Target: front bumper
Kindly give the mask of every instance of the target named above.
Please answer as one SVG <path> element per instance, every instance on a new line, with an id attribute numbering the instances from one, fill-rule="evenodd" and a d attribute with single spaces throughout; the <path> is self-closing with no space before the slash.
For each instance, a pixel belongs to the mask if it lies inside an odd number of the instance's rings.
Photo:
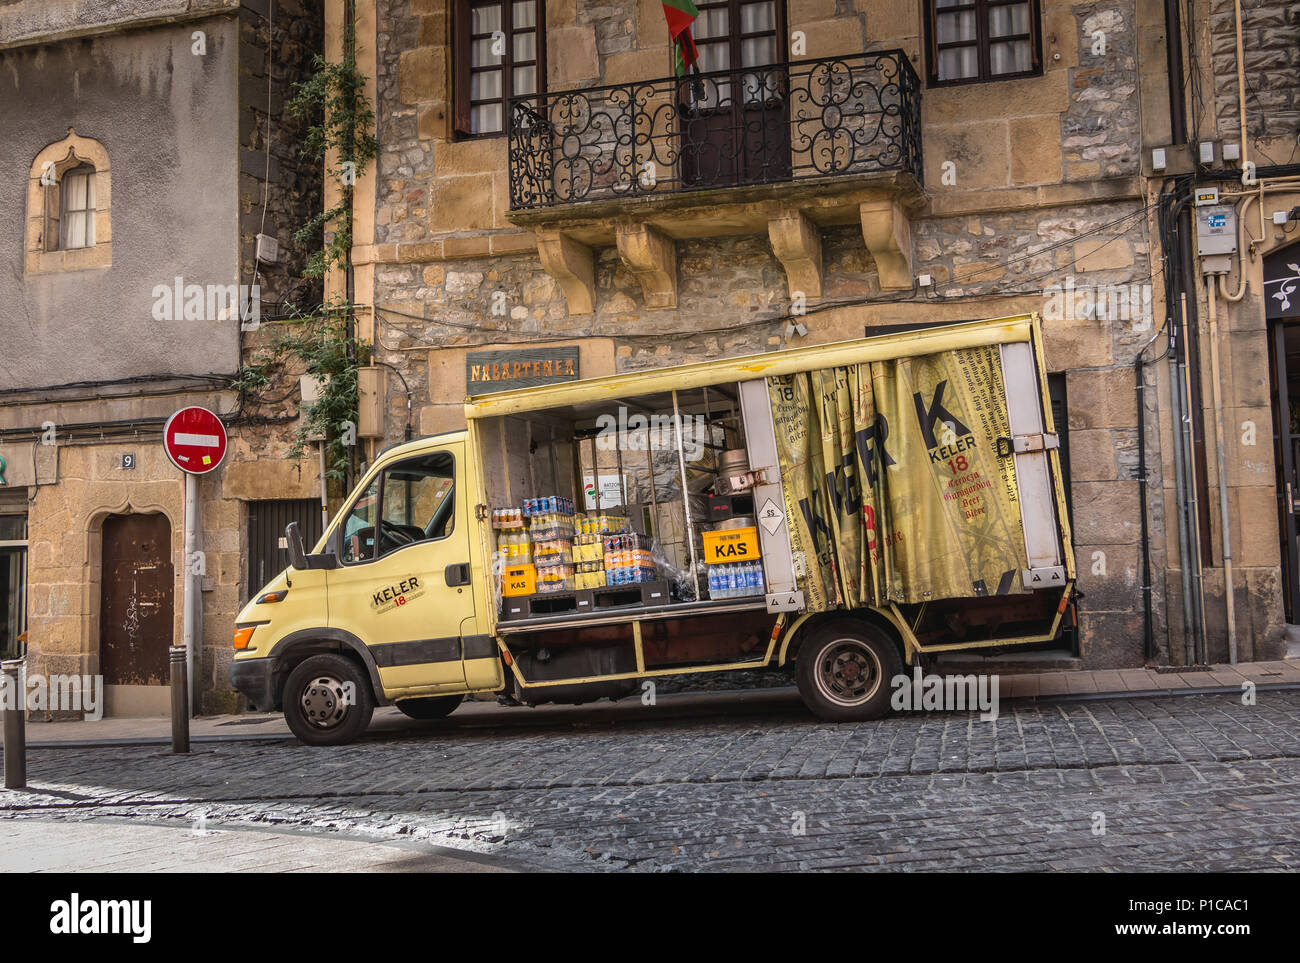
<path id="1" fill-rule="evenodd" d="M 252 707 L 259 711 L 275 711 L 273 660 L 269 658 L 234 660 L 230 667 L 230 678 L 233 688 L 245 695 Z"/>

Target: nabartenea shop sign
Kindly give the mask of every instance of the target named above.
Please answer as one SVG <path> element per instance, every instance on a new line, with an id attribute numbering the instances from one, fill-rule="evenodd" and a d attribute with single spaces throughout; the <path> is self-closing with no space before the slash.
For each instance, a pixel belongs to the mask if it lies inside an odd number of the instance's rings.
<path id="1" fill-rule="evenodd" d="M 549 348 L 483 351 L 466 353 L 466 385 L 468 395 L 474 395 L 579 380 L 579 349 L 575 346 Z"/>

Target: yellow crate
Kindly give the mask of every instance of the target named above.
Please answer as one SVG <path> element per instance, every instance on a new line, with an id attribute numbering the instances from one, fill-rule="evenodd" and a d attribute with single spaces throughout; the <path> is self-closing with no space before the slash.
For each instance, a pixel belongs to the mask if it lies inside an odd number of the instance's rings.
<path id="1" fill-rule="evenodd" d="M 536 594 L 536 567 L 532 564 L 520 566 L 512 566 L 504 569 L 502 581 L 502 595 L 507 597 L 526 596 Z"/>
<path id="2" fill-rule="evenodd" d="M 731 563 L 754 560 L 761 557 L 756 526 L 703 533 L 705 563 L 710 565 Z"/>

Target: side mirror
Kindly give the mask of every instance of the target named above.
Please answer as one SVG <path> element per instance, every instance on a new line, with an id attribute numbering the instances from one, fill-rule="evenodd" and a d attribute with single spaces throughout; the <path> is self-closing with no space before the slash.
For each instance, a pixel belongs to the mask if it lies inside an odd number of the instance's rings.
<path id="1" fill-rule="evenodd" d="M 285 534 L 286 542 L 290 556 L 290 566 L 296 570 L 306 570 L 308 566 L 307 557 L 299 523 L 295 521 L 286 525 Z"/>

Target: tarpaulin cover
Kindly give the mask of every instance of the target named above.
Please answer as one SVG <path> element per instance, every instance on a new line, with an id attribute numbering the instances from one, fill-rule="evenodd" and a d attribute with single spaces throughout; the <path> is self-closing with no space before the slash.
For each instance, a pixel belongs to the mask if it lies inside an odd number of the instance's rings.
<path id="1" fill-rule="evenodd" d="M 1022 592 L 1020 571 L 1027 566 L 1013 458 L 998 456 L 997 439 L 1010 435 L 1000 354 L 996 347 L 976 347 L 918 357 L 824 369 L 768 379 L 792 546 L 808 612 L 865 604 L 879 605 Z"/>

